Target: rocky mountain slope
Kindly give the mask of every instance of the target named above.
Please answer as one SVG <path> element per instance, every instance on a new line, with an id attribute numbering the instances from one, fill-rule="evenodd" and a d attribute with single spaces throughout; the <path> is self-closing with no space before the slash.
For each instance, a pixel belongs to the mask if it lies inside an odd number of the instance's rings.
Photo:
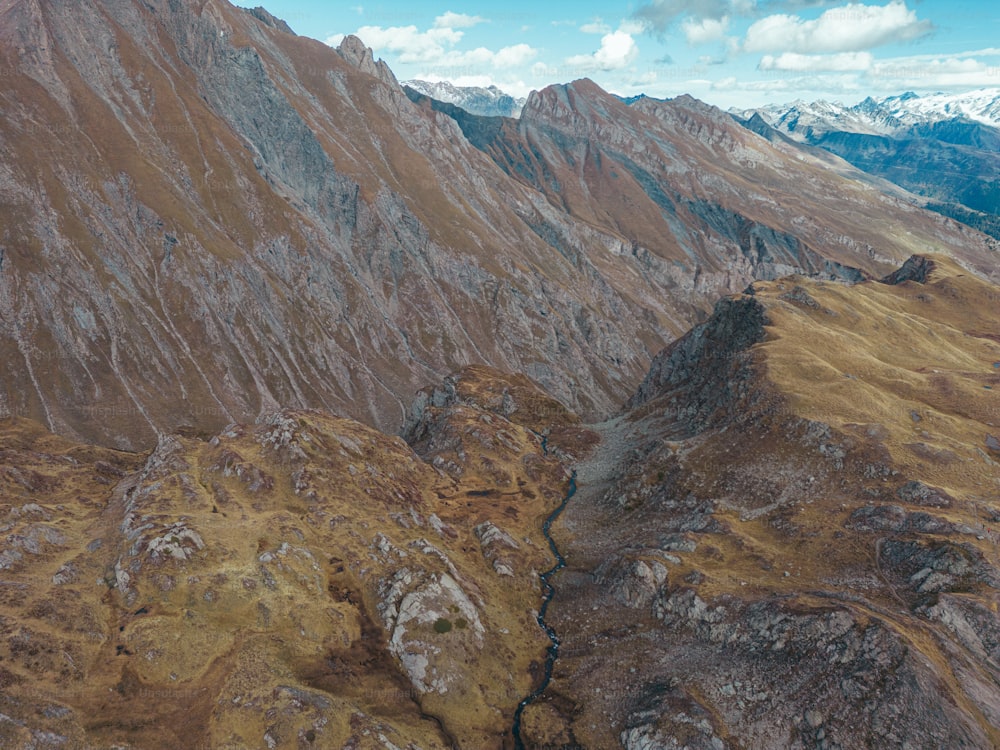
<path id="1" fill-rule="evenodd" d="M 560 580 L 550 614 L 563 644 L 549 696 L 526 720 L 539 744 L 637 748 L 879 748 L 995 747 L 1000 739 L 997 607 L 1000 602 L 1000 506 L 1000 344 L 997 337 L 1000 291 L 942 257 L 915 258 L 887 280 L 848 287 L 795 277 L 755 284 L 747 293 L 722 300 L 710 319 L 661 353 L 620 418 L 599 427 L 604 440 L 593 457 L 577 465 L 579 490 L 555 534 L 572 570 Z"/>
<path id="2" fill-rule="evenodd" d="M 800 272 L 830 278 L 858 280 L 878 267 L 887 270 L 905 259 L 914 232 L 928 238 L 954 227 L 916 209 L 898 191 L 888 196 L 855 170 L 831 171 L 828 161 L 803 152 L 780 149 L 738 127 L 726 113 L 686 96 L 666 101 L 643 97 L 628 103 L 608 94 L 586 79 L 531 94 L 518 121 L 479 117 L 411 95 L 416 101 L 454 117 L 471 143 L 490 155 L 507 174 L 545 195 L 551 204 L 608 234 L 625 234 L 627 245 L 618 252 L 635 255 L 647 266 L 646 275 L 659 273 L 664 262 L 686 269 L 694 262 L 696 269 L 692 282 L 680 277 L 671 295 L 703 305 L 706 298 L 742 289 L 743 280 Z M 962 243 L 958 252 L 987 273 L 994 272 L 993 252 L 980 254 Z M 885 221 L 900 222 L 890 230 Z"/>
<path id="3" fill-rule="evenodd" d="M 613 748 L 988 748 L 1000 745 L 1000 533 L 1000 266 L 990 237 L 919 207 L 919 198 L 773 130 L 752 131 L 694 99 L 620 101 L 585 79 L 533 93 L 519 119 L 477 116 L 400 86 L 389 69 L 351 36 L 336 50 L 296 35 L 264 9 L 243 10 L 220 0 L 0 1 L 0 628 L 0 746 L 15 748 Z M 557 552 L 566 562 L 545 613 L 539 573 L 552 569 Z M 546 684 L 552 634 L 560 647 Z M 557 523 L 544 523 L 574 490 Z"/>
<path id="4" fill-rule="evenodd" d="M 29 417 L 68 437 L 128 450 L 146 449 L 171 432 L 206 435 L 284 407 L 329 409 L 393 432 L 401 427 L 414 390 L 474 361 L 528 374 L 588 419 L 609 413 L 633 391 L 656 351 L 708 313 L 718 296 L 787 272 L 852 277 L 884 273 L 914 252 L 946 250 L 984 269 L 995 269 L 990 239 L 812 164 L 780 153 L 702 104 L 638 102 L 630 108 L 586 81 L 538 93 L 520 121 L 487 119 L 463 133 L 454 118 L 408 100 L 390 70 L 352 37 L 337 50 L 289 33 L 287 26 L 261 9 L 245 11 L 220 0 L 89 0 L 75 4 L 14 0 L 0 6 L 0 63 L 5 71 L 0 124 L 0 356 L 8 364 L 0 391 L 0 411 Z M 493 129 L 503 132 L 483 153 L 484 139 Z"/>
<path id="5" fill-rule="evenodd" d="M 1000 166 L 1000 90 L 985 90 L 963 95 L 918 96 L 912 93 L 880 100 L 869 99 L 850 107 L 831 102 L 795 102 L 789 105 L 773 106 L 736 114 L 758 134 L 765 130 L 755 117 L 794 140 L 826 149 L 861 169 L 891 181 L 929 199 L 928 207 L 995 236 L 1000 236 L 1000 190 L 995 177 Z"/>

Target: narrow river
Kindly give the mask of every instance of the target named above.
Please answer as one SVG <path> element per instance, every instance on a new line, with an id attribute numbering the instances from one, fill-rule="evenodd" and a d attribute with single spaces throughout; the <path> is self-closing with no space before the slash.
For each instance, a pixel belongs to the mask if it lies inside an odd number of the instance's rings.
<path id="1" fill-rule="evenodd" d="M 542 531 L 556 560 L 556 565 L 539 575 L 542 585 L 542 603 L 537 615 L 537 622 L 549 637 L 551 644 L 548 648 L 543 678 L 539 686 L 519 703 L 515 712 L 512 730 L 515 750 L 525 750 L 525 745 L 521 735 L 521 726 L 522 716 L 524 709 L 542 695 L 551 681 L 554 665 L 559 653 L 560 639 L 554 628 L 546 622 L 546 612 L 555 591 L 549 580 L 567 564 L 550 533 L 552 524 L 560 515 L 576 491 L 576 472 L 573 470 L 566 494 L 561 503 L 547 518 L 542 525 Z"/>

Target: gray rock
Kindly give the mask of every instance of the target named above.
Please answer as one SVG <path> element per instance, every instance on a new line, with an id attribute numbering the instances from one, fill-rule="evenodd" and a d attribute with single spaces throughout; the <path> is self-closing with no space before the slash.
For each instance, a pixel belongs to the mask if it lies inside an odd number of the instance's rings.
<path id="1" fill-rule="evenodd" d="M 818 729 L 823 724 L 824 720 L 822 713 L 815 709 L 810 709 L 806 711 L 804 716 L 805 720 L 810 727 L 814 729 Z"/>
<path id="2" fill-rule="evenodd" d="M 904 502 L 912 504 L 935 507 L 951 507 L 953 503 L 953 498 L 941 489 L 935 488 L 918 481 L 910 481 L 900 487 L 897 491 L 898 497 Z"/>
<path id="3" fill-rule="evenodd" d="M 461 685 L 468 666 L 463 655 L 470 650 L 474 652 L 483 647 L 485 630 L 479 617 L 478 610 L 451 575 L 445 573 L 432 576 L 417 587 L 403 594 L 394 617 L 390 618 L 392 623 L 389 650 L 399 661 L 415 690 L 419 692 L 445 694 Z M 462 618 L 463 626 L 455 627 L 452 618 Z M 449 648 L 443 648 L 441 638 L 448 638 Z M 438 625 L 447 621 L 447 630 Z"/>

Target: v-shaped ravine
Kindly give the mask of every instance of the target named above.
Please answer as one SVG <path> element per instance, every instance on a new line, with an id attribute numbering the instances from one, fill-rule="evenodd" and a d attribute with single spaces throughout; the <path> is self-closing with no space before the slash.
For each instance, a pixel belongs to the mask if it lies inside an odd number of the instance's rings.
<path id="1" fill-rule="evenodd" d="M 524 710 L 542 695 L 550 683 L 556 660 L 559 654 L 560 639 L 556 631 L 546 620 L 547 609 L 555 593 L 551 580 L 553 576 L 566 566 L 566 561 L 551 535 L 551 527 L 564 510 L 576 491 L 576 471 L 572 471 L 566 494 L 561 503 L 546 519 L 542 526 L 542 531 L 556 560 L 555 565 L 539 575 L 542 585 L 542 602 L 536 618 L 539 625 L 550 638 L 551 644 L 548 648 L 543 677 L 538 687 L 519 703 L 514 714 L 512 731 L 515 750 L 524 750 L 526 746 L 521 734 L 521 723 Z M 543 440 L 543 447 L 548 450 Z"/>

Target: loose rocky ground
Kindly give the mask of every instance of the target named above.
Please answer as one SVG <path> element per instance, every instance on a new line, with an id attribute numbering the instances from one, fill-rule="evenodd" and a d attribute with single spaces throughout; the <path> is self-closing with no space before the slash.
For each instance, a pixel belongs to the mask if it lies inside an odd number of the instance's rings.
<path id="1" fill-rule="evenodd" d="M 1000 626 L 997 619 L 1000 582 L 995 527 L 1000 514 L 997 450 L 989 446 L 1000 422 L 1000 347 L 989 333 L 997 330 L 997 290 L 943 258 L 915 260 L 887 282 L 844 287 L 792 278 L 753 286 L 752 293 L 720 302 L 712 319 L 660 355 L 625 414 L 597 428 L 603 441 L 589 459 L 577 464 L 580 491 L 555 533 L 571 567 L 558 582 L 550 617 L 563 639 L 563 650 L 548 697 L 525 721 L 539 742 L 559 746 L 653 748 L 992 748 L 1000 741 Z"/>

